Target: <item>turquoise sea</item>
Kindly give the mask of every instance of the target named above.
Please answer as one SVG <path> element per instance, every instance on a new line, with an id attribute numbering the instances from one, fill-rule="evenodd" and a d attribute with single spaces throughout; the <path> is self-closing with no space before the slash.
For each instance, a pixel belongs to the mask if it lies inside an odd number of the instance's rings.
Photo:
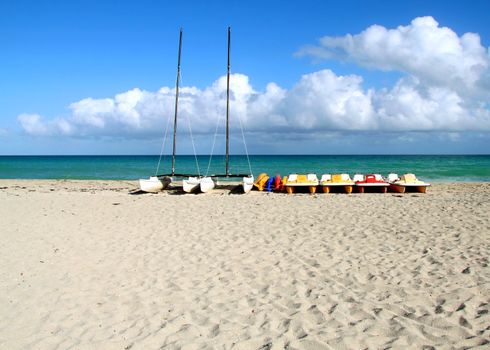
<path id="1" fill-rule="evenodd" d="M 250 159 L 252 170 L 255 176 L 263 172 L 270 174 L 311 173 L 321 174 L 346 172 L 352 175 L 356 173 L 379 173 L 383 175 L 393 172 L 400 174 L 411 172 L 424 180 L 436 182 L 490 182 L 490 155 L 251 155 Z M 0 156 L 0 178 L 7 179 L 110 179 L 133 180 L 155 174 L 159 156 Z M 225 156 L 213 156 L 208 172 L 209 156 L 197 156 L 201 175 L 209 174 L 224 173 Z M 178 156 L 176 160 L 176 173 L 197 173 L 195 156 Z M 246 156 L 234 155 L 230 157 L 230 173 L 249 173 Z M 158 174 L 170 173 L 171 156 L 164 156 Z"/>

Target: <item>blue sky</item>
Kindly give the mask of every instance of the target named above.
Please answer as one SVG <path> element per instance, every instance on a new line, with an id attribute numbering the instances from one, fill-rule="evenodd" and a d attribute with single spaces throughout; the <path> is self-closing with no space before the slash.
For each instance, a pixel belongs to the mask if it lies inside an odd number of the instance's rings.
<path id="1" fill-rule="evenodd" d="M 490 3 L 486 1 L 343 1 L 307 1 L 301 2 L 267 1 L 185 1 L 179 2 L 143 1 L 4 1 L 0 3 L 0 154 L 154 154 L 159 152 L 162 132 L 171 113 L 170 103 L 174 84 L 179 26 L 184 28 L 182 67 L 182 85 L 184 89 L 179 149 L 183 153 L 192 153 L 185 123 L 191 120 L 198 153 L 209 153 L 217 119 L 222 111 L 222 88 L 220 80 L 226 72 L 226 27 L 232 26 L 232 73 L 236 72 L 231 116 L 243 120 L 250 152 L 256 153 L 487 153 L 490 148 L 489 104 L 490 76 L 488 48 L 490 44 Z M 232 152 L 243 153 L 238 130 L 234 128 Z M 466 49 L 464 33 L 477 33 L 479 44 L 472 39 Z M 443 41 L 447 39 L 449 49 L 462 44 L 463 52 L 447 53 Z M 394 34 L 379 33 L 370 29 L 375 24 Z M 365 48 L 376 37 L 380 49 Z M 427 57 L 426 63 L 412 64 L 419 57 Z M 216 149 L 222 152 L 221 134 Z M 349 45 L 349 35 L 359 38 Z M 402 41 L 392 44 L 394 36 Z M 408 29 L 395 32 L 401 26 Z"/>

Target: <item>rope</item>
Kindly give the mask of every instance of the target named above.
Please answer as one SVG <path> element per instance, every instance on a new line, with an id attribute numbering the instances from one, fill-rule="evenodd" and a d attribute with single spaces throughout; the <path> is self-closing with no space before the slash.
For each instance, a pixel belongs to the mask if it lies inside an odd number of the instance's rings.
<path id="1" fill-rule="evenodd" d="M 187 122 L 188 120 L 188 125 L 191 141 L 194 154 L 195 162 L 199 177 L 201 177 L 200 169 L 196 153 L 195 145 L 192 132 L 190 120 L 189 116 L 188 115 Z"/>
<path id="2" fill-rule="evenodd" d="M 208 165 L 205 176 L 208 176 L 214 150 L 216 141 L 216 137 L 218 132 L 219 125 L 221 120 L 221 116 L 219 116 L 217 122 L 214 136 L 213 141 L 212 147 L 209 159 Z"/>
<path id="3" fill-rule="evenodd" d="M 165 130 L 163 139 L 161 147 L 161 149 L 157 166 L 155 176 L 158 175 L 160 165 L 162 156 L 164 149 L 166 141 L 167 135 L 168 130 L 170 122 L 170 114 L 167 119 L 167 124 Z M 165 162 L 165 157 L 164 160 Z"/>
<path id="4" fill-rule="evenodd" d="M 250 173 L 250 175 L 253 175 L 251 164 L 250 160 L 247 146 L 243 129 L 243 125 L 240 116 L 238 118 L 243 141 L 247 160 L 248 165 Z M 221 120 L 221 113 L 218 119 L 214 136 L 213 141 L 211 152 L 206 172 L 206 176 L 208 176 L 212 158 L 214 151 L 217 133 L 218 131 L 219 124 Z"/>
<path id="5" fill-rule="evenodd" d="M 198 176 L 201 177 L 201 174 L 199 165 L 196 152 L 195 144 L 191 127 L 191 123 L 189 115 L 187 115 L 187 119 L 189 132 L 195 160 Z M 180 78 L 181 84 L 183 87 L 183 83 L 182 74 Z"/>
<path id="6" fill-rule="evenodd" d="M 243 143 L 244 145 L 246 156 L 249 168 L 250 174 L 251 175 L 253 175 L 252 169 L 249 157 L 247 145 L 245 139 L 241 117 L 239 116 L 238 118 L 241 131 Z"/>
<path id="7" fill-rule="evenodd" d="M 247 160 L 250 173 L 250 175 L 253 175 L 251 164 L 248 151 L 247 145 L 245 139 L 245 138 L 242 121 L 240 116 L 238 116 L 238 119 L 240 127 L 242 138 L 245 150 Z M 230 74 L 232 73 L 230 69 Z"/>

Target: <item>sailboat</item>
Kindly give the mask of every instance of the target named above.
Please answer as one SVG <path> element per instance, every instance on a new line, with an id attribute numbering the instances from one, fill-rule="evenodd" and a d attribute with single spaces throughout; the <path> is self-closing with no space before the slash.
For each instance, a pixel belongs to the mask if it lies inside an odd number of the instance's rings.
<path id="1" fill-rule="evenodd" d="M 172 181 L 172 177 L 166 175 L 157 175 L 153 176 L 150 176 L 149 179 L 139 179 L 139 183 L 141 191 L 148 192 L 153 192 L 153 193 L 161 191 L 167 187 Z M 176 89 L 175 104 L 174 127 L 173 149 L 172 164 L 172 176 L 175 174 L 175 161 L 176 139 L 176 132 L 177 114 L 179 91 L 180 69 L 181 54 L 182 42 L 182 27 L 179 34 L 179 44 L 178 59 L 177 72 Z M 164 138 L 157 167 L 157 174 L 159 169 L 159 168 L 164 146 L 166 138 L 167 132 L 165 132 Z"/>
<path id="2" fill-rule="evenodd" d="M 249 193 L 253 186 L 254 178 L 252 173 L 250 169 L 250 174 L 230 174 L 229 169 L 229 108 L 230 86 L 230 61 L 231 33 L 231 29 L 232 28 L 228 27 L 228 52 L 227 75 L 227 87 L 226 114 L 226 154 L 225 158 L 226 162 L 224 175 L 218 175 L 206 176 L 200 179 L 200 183 L 199 184 L 201 192 L 205 193 L 211 190 L 215 187 L 216 183 L 214 179 L 221 177 L 227 178 L 234 177 L 242 177 L 242 186 L 244 193 Z M 247 158 L 250 168 L 250 162 L 248 159 L 248 151 L 247 153 Z"/>
<path id="3" fill-rule="evenodd" d="M 201 178 L 200 174 L 196 175 L 182 174 L 176 174 L 175 171 L 176 147 L 177 124 L 178 106 L 179 93 L 180 79 L 180 65 L 181 59 L 182 37 L 182 28 L 180 31 L 179 45 L 178 64 L 177 68 L 176 89 L 176 93 L 174 114 L 173 137 L 172 169 L 171 177 L 188 177 L 187 179 L 183 179 L 183 188 L 184 192 L 189 193 L 194 191 L 198 188 Z M 196 158 L 196 164 L 199 172 L 199 168 L 196 155 L 193 140 L 192 142 L 194 150 L 194 155 Z M 191 135 L 191 141 L 192 139 L 192 133 Z"/>
<path id="4" fill-rule="evenodd" d="M 172 169 L 170 174 L 165 174 L 152 176 L 148 179 L 140 179 L 139 181 L 140 189 L 145 192 L 157 192 L 163 190 L 172 182 L 175 177 L 189 177 L 188 180 L 183 180 L 183 188 L 185 192 L 191 192 L 199 186 L 201 175 L 178 174 L 175 172 L 176 154 L 176 140 L 177 126 L 178 104 L 179 98 L 180 76 L 182 41 L 183 31 L 181 27 L 179 35 L 179 43 L 177 67 L 176 87 L 173 130 L 173 140 L 172 163 Z M 157 168 L 157 173 L 159 168 L 167 133 L 166 129 L 160 155 L 160 156 Z M 197 157 L 196 159 L 196 165 L 197 163 Z"/>

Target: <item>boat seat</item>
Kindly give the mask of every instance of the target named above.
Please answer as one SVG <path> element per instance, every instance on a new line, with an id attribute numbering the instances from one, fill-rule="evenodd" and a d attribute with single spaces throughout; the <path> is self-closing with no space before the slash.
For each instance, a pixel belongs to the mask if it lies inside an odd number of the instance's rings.
<path id="1" fill-rule="evenodd" d="M 331 174 L 323 174 L 320 181 L 322 182 L 331 181 Z"/>
<path id="2" fill-rule="evenodd" d="M 308 182 L 308 179 L 306 175 L 300 174 L 302 175 L 298 175 L 296 182 L 300 183 L 304 183 Z"/>
<path id="3" fill-rule="evenodd" d="M 389 173 L 391 174 L 388 174 L 388 182 L 393 182 L 398 180 L 399 179 L 397 174 L 393 173 Z"/>
<path id="4" fill-rule="evenodd" d="M 298 176 L 297 174 L 290 174 L 288 178 L 288 182 L 297 182 Z"/>
<path id="5" fill-rule="evenodd" d="M 345 182 L 351 181 L 349 174 L 341 174 L 341 179 L 344 183 Z"/>
<path id="6" fill-rule="evenodd" d="M 308 174 L 307 177 L 307 181 L 309 182 L 313 182 L 317 183 L 318 182 L 318 178 L 316 174 Z"/>
<path id="7" fill-rule="evenodd" d="M 376 182 L 377 181 L 383 181 L 383 179 L 381 175 L 379 174 L 374 174 Z"/>
<path id="8" fill-rule="evenodd" d="M 342 175 L 340 174 L 334 174 L 332 177 L 332 182 L 342 182 Z"/>
<path id="9" fill-rule="evenodd" d="M 404 174 L 401 179 L 403 181 L 406 183 L 414 183 L 419 182 L 414 174 Z"/>
<path id="10" fill-rule="evenodd" d="M 354 183 L 355 182 L 360 181 L 364 181 L 364 175 L 360 174 L 355 174 L 353 178 Z"/>

